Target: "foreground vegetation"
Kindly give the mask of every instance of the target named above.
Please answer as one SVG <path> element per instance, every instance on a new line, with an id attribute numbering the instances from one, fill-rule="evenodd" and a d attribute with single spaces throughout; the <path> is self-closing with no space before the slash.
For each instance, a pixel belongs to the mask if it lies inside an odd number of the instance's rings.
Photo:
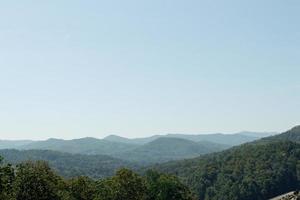
<path id="1" fill-rule="evenodd" d="M 126 200 L 191 200 L 195 199 L 189 189 L 180 182 L 176 177 L 159 173 L 155 171 L 149 171 L 143 176 L 141 176 L 128 169 L 122 169 L 117 171 L 116 175 L 110 178 L 95 180 L 82 176 L 66 180 L 59 176 L 50 168 L 46 162 L 42 161 L 37 161 L 33 162 L 26 162 L 19 165 L 15 168 L 8 164 L 2 164 L 0 170 L 0 199 L 3 200 Z"/>

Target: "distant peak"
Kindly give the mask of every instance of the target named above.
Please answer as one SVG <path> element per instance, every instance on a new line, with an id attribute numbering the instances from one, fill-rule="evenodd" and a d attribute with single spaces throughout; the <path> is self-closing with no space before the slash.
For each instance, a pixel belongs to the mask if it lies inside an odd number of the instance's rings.
<path id="1" fill-rule="evenodd" d="M 62 141 L 64 139 L 52 138 L 50 138 L 46 140 L 50 141 Z"/>
<path id="2" fill-rule="evenodd" d="M 127 139 L 127 138 L 116 135 L 112 134 L 107 136 L 103 139 Z"/>
<path id="3" fill-rule="evenodd" d="M 292 132 L 296 131 L 298 132 L 299 130 L 300 132 L 300 125 L 298 125 L 294 127 L 289 131 L 294 131 Z"/>
<path id="4" fill-rule="evenodd" d="M 74 140 L 99 140 L 97 138 L 91 137 L 85 137 L 76 139 Z"/>

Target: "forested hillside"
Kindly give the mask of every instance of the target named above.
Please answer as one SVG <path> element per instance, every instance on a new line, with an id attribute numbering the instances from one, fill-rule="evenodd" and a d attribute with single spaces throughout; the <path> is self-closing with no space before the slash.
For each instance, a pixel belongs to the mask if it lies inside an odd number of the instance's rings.
<path id="1" fill-rule="evenodd" d="M 200 199 L 207 199 L 212 200 L 223 199 L 234 200 L 267 199 L 282 193 L 297 189 L 299 186 L 300 179 L 299 175 L 300 171 L 300 145 L 290 142 L 276 142 L 263 145 L 253 145 L 249 144 L 220 153 L 186 161 L 175 162 L 162 165 L 156 168 L 163 171 L 177 175 L 199 195 Z"/>
<path id="2" fill-rule="evenodd" d="M 124 167 L 135 169 L 137 168 L 137 165 L 132 163 L 108 156 L 104 155 L 86 155 L 65 153 L 47 150 L 26 150 L 22 151 L 16 150 L 0 150 L 0 155 L 4 158 L 6 162 L 14 164 L 18 164 L 24 161 L 31 160 L 35 161 L 38 160 L 43 160 L 49 162 L 50 166 L 62 176 L 67 177 L 84 176 L 88 176 L 94 178 L 101 178 L 111 176 L 114 174 L 117 169 Z"/>
<path id="3" fill-rule="evenodd" d="M 262 142 L 279 141 L 285 141 L 300 142 L 300 126 L 297 126 L 284 133 L 277 135 L 269 137 L 263 138 L 260 140 L 258 140 L 258 142 Z"/>
<path id="4" fill-rule="evenodd" d="M 300 185 L 300 144 L 296 143 L 297 139 L 300 134 L 299 126 L 289 131 L 278 136 L 267 138 L 263 140 L 265 142 L 255 142 L 232 148 L 223 152 L 208 155 L 193 159 L 168 163 L 156 166 L 155 168 L 167 173 L 171 173 L 178 176 L 197 193 L 200 199 L 211 200 L 216 200 L 220 199 L 227 200 L 261 200 L 270 198 L 278 195 L 287 192 L 297 189 Z M 291 138 L 296 142 L 287 141 L 286 138 Z"/>

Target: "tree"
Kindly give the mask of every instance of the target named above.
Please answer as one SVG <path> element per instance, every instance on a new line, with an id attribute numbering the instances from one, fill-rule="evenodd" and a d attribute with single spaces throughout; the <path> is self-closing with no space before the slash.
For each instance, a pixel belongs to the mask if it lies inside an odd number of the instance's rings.
<path id="1" fill-rule="evenodd" d="M 145 195 L 146 188 L 144 179 L 140 176 L 132 171 L 127 169 L 120 169 L 116 174 L 114 177 L 101 181 L 98 182 L 97 193 L 96 200 L 143 200 Z"/>
<path id="2" fill-rule="evenodd" d="M 112 178 L 106 178 L 108 179 L 98 180 L 96 183 L 96 189 L 95 196 L 94 200 L 114 200 L 118 197 L 116 197 L 117 193 L 115 192 L 116 188 L 114 181 L 113 182 Z"/>
<path id="3" fill-rule="evenodd" d="M 16 200 L 58 200 L 62 199 L 61 194 L 60 188 L 62 184 L 61 178 L 54 173 L 51 169 L 46 162 L 40 161 L 30 162 L 23 163 L 17 166 L 17 171 L 15 184 L 16 192 Z"/>
<path id="4" fill-rule="evenodd" d="M 3 159 L 4 158 L 0 157 L 0 199 L 3 199 L 8 200 L 13 199 L 14 192 L 13 191 L 13 183 L 15 178 L 14 169 L 10 164 L 3 164 Z"/>
<path id="5" fill-rule="evenodd" d="M 116 200 L 125 200 L 123 199 L 130 200 L 139 200 L 143 199 L 146 188 L 145 185 L 143 178 L 132 171 L 127 169 L 122 169 L 118 171 L 117 171 L 116 175 L 113 179 L 116 195 Z"/>
<path id="6" fill-rule="evenodd" d="M 95 183 L 92 179 L 88 177 L 80 176 L 81 177 L 74 178 L 70 180 L 68 186 L 70 193 L 71 198 L 75 200 L 93 200 L 95 195 Z"/>
<path id="7" fill-rule="evenodd" d="M 163 174 L 161 174 L 155 171 L 151 170 L 146 173 L 147 193 L 147 200 L 191 200 L 195 199 L 189 189 L 185 186 L 174 176 Z"/>

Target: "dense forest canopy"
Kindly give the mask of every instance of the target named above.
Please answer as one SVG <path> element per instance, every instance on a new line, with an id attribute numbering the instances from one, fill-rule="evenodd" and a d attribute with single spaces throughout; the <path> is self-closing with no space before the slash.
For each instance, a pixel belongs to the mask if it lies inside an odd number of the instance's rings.
<path id="1" fill-rule="evenodd" d="M 155 171 L 149 171 L 143 176 L 141 176 L 128 169 L 121 169 L 117 171 L 116 175 L 109 178 L 95 180 L 88 177 L 82 176 L 70 179 L 64 179 L 56 174 L 49 166 L 46 162 L 40 161 L 36 161 L 34 162 L 27 162 L 17 165 L 15 168 L 8 164 L 1 164 L 0 171 L 0 199 L 3 200 L 125 200 L 194 200 L 195 196 L 190 192 L 188 188 L 181 183 L 176 177 L 159 173 Z"/>

